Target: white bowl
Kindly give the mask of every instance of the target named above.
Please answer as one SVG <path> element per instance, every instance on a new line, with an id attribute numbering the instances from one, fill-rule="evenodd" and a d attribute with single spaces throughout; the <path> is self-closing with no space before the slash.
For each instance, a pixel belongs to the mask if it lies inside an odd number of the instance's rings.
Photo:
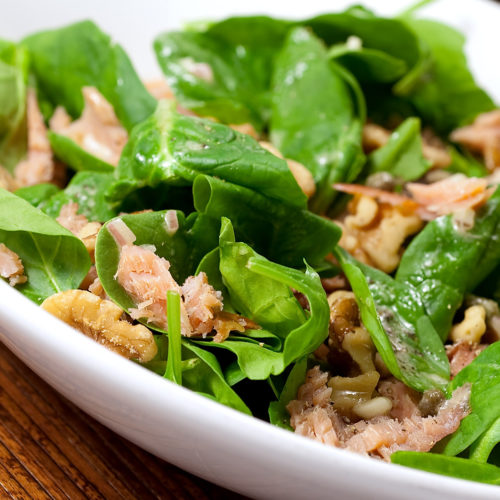
<path id="1" fill-rule="evenodd" d="M 498 487 L 468 482 L 383 463 L 311 441 L 225 407 L 173 384 L 105 349 L 48 314 L 0 280 L 0 340 L 53 387 L 82 409 L 105 425 L 152 453 L 203 478 L 252 497 L 293 499 L 331 497 L 346 499 L 444 499 L 494 499 L 500 496 Z M 34 3 L 27 0 L 3 0 L 0 33 L 2 37 L 16 39 L 34 30 L 63 24 L 81 18 L 93 18 L 128 49 L 143 75 L 157 74 L 149 47 L 151 39 L 160 31 L 178 26 L 186 19 L 217 17 L 239 12 L 263 12 L 292 17 L 285 6 L 255 0 L 249 5 L 227 1 L 169 3 L 151 0 L 128 2 L 93 0 L 78 3 L 49 0 Z M 425 11 L 431 16 L 454 24 L 468 33 L 470 40 L 468 47 L 474 70 L 480 81 L 500 100 L 500 72 L 493 62 L 500 42 L 500 8 L 482 0 L 444 1 Z M 331 2 L 310 0 L 294 12 L 295 17 L 341 8 L 351 2 Z M 383 13 L 393 12 L 407 2 L 377 1 L 375 6 Z"/>

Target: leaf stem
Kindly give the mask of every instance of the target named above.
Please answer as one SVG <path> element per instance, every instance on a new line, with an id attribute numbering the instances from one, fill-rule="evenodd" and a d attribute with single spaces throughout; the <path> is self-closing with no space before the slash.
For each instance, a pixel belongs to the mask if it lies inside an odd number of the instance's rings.
<path id="1" fill-rule="evenodd" d="M 164 377 L 179 385 L 182 385 L 182 364 L 181 341 L 180 299 L 180 296 L 178 292 L 169 290 L 167 293 L 167 308 L 168 330 L 168 352 L 167 363 Z"/>

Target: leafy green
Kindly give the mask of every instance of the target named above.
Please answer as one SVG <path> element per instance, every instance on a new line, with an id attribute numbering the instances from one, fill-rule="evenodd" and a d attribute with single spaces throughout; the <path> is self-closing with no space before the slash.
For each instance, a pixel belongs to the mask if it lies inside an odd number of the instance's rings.
<path id="1" fill-rule="evenodd" d="M 190 109 L 203 116 L 212 116 L 226 123 L 251 123 L 260 130 L 268 119 L 269 111 L 269 84 L 273 61 L 277 48 L 281 43 L 289 23 L 261 16 L 242 18 L 231 18 L 210 26 L 206 32 L 173 32 L 162 34 L 156 38 L 154 46 L 158 61 L 170 85 L 181 105 Z M 211 70 L 207 75 L 197 71 L 195 65 L 200 63 L 208 64 Z"/>
<path id="2" fill-rule="evenodd" d="M 27 142 L 26 129 L 26 90 L 28 74 L 28 55 L 25 49 L 14 44 L 0 39 L 0 164 L 11 171 L 26 153 Z"/>
<path id="3" fill-rule="evenodd" d="M 211 353 L 204 350 L 185 339 L 181 339 L 182 345 L 181 357 L 183 361 L 181 365 L 182 369 L 182 385 L 187 388 L 202 395 L 218 402 L 247 414 L 251 414 L 250 410 L 236 393 L 228 384 L 225 379 L 218 361 L 216 357 Z M 156 359 L 143 365 L 147 368 L 161 375 L 165 373 L 168 348 L 168 343 L 167 336 L 163 335 L 155 335 L 155 340 L 158 346 L 158 353 Z"/>
<path id="4" fill-rule="evenodd" d="M 237 239 L 247 243 L 258 252 L 272 260 L 291 267 L 302 267 L 304 258 L 313 266 L 320 265 L 325 257 L 334 247 L 340 236 L 340 228 L 329 220 L 316 215 L 305 209 L 295 208 L 266 197 L 250 189 L 223 181 L 214 177 L 198 176 L 193 184 L 193 197 L 196 210 L 219 221 L 221 217 L 228 217 L 233 223 Z"/>
<path id="5" fill-rule="evenodd" d="M 77 173 L 71 180 L 64 190 L 56 192 L 51 198 L 45 200 L 41 203 L 39 208 L 52 217 L 58 217 L 62 206 L 70 202 L 76 202 L 79 208 L 78 213 L 85 215 L 89 220 L 94 221 L 105 222 L 116 215 L 117 212 L 106 199 L 106 194 L 109 187 L 113 182 L 113 178 L 110 174 L 87 171 Z"/>
<path id="6" fill-rule="evenodd" d="M 471 363 L 461 370 L 451 382 L 448 388 L 448 394 L 452 393 L 455 389 L 465 384 L 471 384 L 471 390 L 470 401 L 471 413 L 462 420 L 459 428 L 451 437 L 444 450 L 445 455 L 455 455 L 463 451 L 479 439 L 475 449 L 478 458 L 485 459 L 493 447 L 490 440 L 499 432 L 493 426 L 499 427 L 496 422 L 500 417 L 500 342 L 495 342 L 487 348 Z"/>
<path id="7" fill-rule="evenodd" d="M 338 63 L 346 68 L 362 83 L 385 83 L 394 82 L 405 74 L 407 70 L 407 66 L 405 61 L 380 50 L 367 48 L 350 48 L 346 43 L 332 47 L 327 54 Z"/>
<path id="8" fill-rule="evenodd" d="M 303 384 L 306 378 L 307 364 L 307 357 L 303 357 L 294 364 L 287 378 L 278 400 L 270 403 L 269 408 L 269 413 L 270 423 L 288 430 L 292 430 L 289 420 L 289 414 L 286 407 L 290 401 L 296 398 L 299 387 Z"/>
<path id="9" fill-rule="evenodd" d="M 114 167 L 106 162 L 87 152 L 71 139 L 63 135 L 52 132 L 49 132 L 48 136 L 53 153 L 59 159 L 66 165 L 77 171 L 114 172 Z"/>
<path id="10" fill-rule="evenodd" d="M 404 21 L 416 34 L 424 47 L 428 50 L 431 63 L 423 66 L 413 75 L 411 84 L 407 83 L 404 89 L 398 93 L 405 95 L 416 108 L 419 115 L 439 133 L 446 134 L 455 128 L 471 121 L 477 114 L 494 109 L 494 104 L 490 97 L 480 88 L 476 84 L 473 77 L 468 68 L 466 58 L 463 50 L 464 42 L 464 36 L 453 28 L 439 22 L 405 17 Z"/>
<path id="11" fill-rule="evenodd" d="M 166 367 L 164 377 L 177 384 L 182 385 L 182 355 L 181 351 L 182 347 L 181 342 L 181 318 L 180 307 L 181 301 L 179 293 L 171 290 L 167 291 L 167 307 L 168 329 L 168 354 Z"/>
<path id="12" fill-rule="evenodd" d="M 83 243 L 71 233 L 56 222 L 21 198 L 0 188 L 0 242 L 4 244 L 21 258 L 28 279 L 26 283 L 15 287 L 22 293 L 35 302 L 39 303 L 49 296 L 60 291 L 77 288 L 87 273 L 91 264 L 89 255 Z"/>
<path id="13" fill-rule="evenodd" d="M 220 271 L 232 305 L 240 313 L 259 323 L 265 329 L 247 331 L 241 337 L 233 336 L 219 344 L 199 342 L 209 347 L 229 350 L 236 355 L 240 369 L 252 380 L 265 380 L 271 375 L 278 375 L 291 363 L 315 349 L 328 336 L 329 307 L 318 275 L 307 265 L 305 273 L 273 263 L 254 252 L 247 244 L 235 242 L 230 221 L 226 219 L 222 222 L 220 244 Z M 291 288 L 303 293 L 309 302 L 311 314 L 307 315 L 291 292 Z"/>
<path id="14" fill-rule="evenodd" d="M 354 291 L 363 322 L 380 354 L 391 373 L 410 387 L 422 392 L 431 388 L 444 388 L 449 378 L 449 365 L 443 345 L 425 310 L 418 292 L 411 284 L 401 284 L 383 272 L 357 262 L 344 251 L 338 248 L 335 253 Z"/>
<path id="15" fill-rule="evenodd" d="M 406 181 L 411 181 L 419 178 L 431 167 L 431 162 L 425 159 L 422 152 L 422 142 L 420 132 L 420 119 L 412 117 L 405 120 L 391 135 L 387 144 L 371 153 L 368 159 L 368 166 L 370 173 L 384 171 L 389 173 Z"/>
<path id="16" fill-rule="evenodd" d="M 292 206 L 305 207 L 306 197 L 298 185 L 284 160 L 278 158 L 263 148 L 250 136 L 235 131 L 229 127 L 207 120 L 183 115 L 176 112 L 174 102 L 162 101 L 154 115 L 134 129 L 130 139 L 124 150 L 116 171 L 117 181 L 109 195 L 115 199 L 121 199 L 133 190 L 146 186 L 154 187 L 162 184 L 174 186 L 184 186 L 192 184 L 198 174 L 208 174 L 251 189 Z"/>
<path id="17" fill-rule="evenodd" d="M 36 208 L 42 208 L 45 202 L 61 190 L 53 184 L 47 183 L 41 183 L 34 185 L 20 188 L 15 191 L 16 196 L 18 196 L 23 199 L 27 201 Z"/>
<path id="18" fill-rule="evenodd" d="M 299 161 L 312 172 L 318 190 L 311 204 L 314 211 L 324 212 L 334 197 L 333 182 L 352 182 L 358 174 L 362 165 L 361 136 L 361 126 L 354 116 L 354 106 L 348 85 L 334 64 L 330 63 L 326 49 L 316 37 L 304 28 L 295 28 L 289 34 L 276 63 L 273 76 L 273 106 L 270 127 L 271 140 L 285 156 Z"/>
<path id="19" fill-rule="evenodd" d="M 445 456 L 437 454 L 408 451 L 399 451 L 391 455 L 391 462 L 397 464 L 447 476 L 455 477 L 461 479 L 496 485 L 500 484 L 500 468 L 492 465 L 474 462 L 474 461 L 462 458 Z"/>
<path id="20" fill-rule="evenodd" d="M 500 261 L 500 241 L 497 236 L 500 222 L 500 189 L 497 189 L 483 208 L 476 215 L 474 227 L 467 231 L 460 230 L 454 223 L 451 215 L 440 217 L 429 223 L 412 241 L 403 255 L 395 279 L 402 284 L 413 285 L 421 298 L 427 314 L 443 340 L 448 334 L 454 314 L 462 302 L 464 294 L 471 291 L 489 275 Z"/>
<path id="21" fill-rule="evenodd" d="M 123 215 L 119 217 L 136 236 L 135 245 L 154 245 L 157 255 L 168 260 L 171 264 L 170 271 L 176 281 L 181 283 L 192 274 L 203 256 L 218 245 L 218 227 L 219 223 L 215 224 L 210 219 L 198 214 L 193 214 L 186 219 L 181 212 L 177 212 L 179 227 L 174 234 L 169 233 L 165 224 L 165 211 Z M 120 256 L 120 250 L 108 229 L 108 221 L 99 232 L 96 244 L 95 256 L 97 272 L 103 287 L 109 297 L 125 310 L 135 306 L 134 302 L 114 277 L 117 270 Z"/>
<path id="22" fill-rule="evenodd" d="M 500 441 L 500 415 L 483 434 L 471 447 L 470 459 L 476 461 L 486 463 L 494 448 Z"/>
<path id="23" fill-rule="evenodd" d="M 95 86 L 113 107 L 120 122 L 129 130 L 136 124 L 147 118 L 155 109 L 156 101 L 148 92 L 135 72 L 129 59 L 121 47 L 116 44 L 91 21 L 83 21 L 58 29 L 45 31 L 26 37 L 22 43 L 28 50 L 30 55 L 30 68 L 36 78 L 37 84 L 51 104 L 64 106 L 70 115 L 76 118 L 82 113 L 84 103 L 81 88 L 85 86 Z"/>

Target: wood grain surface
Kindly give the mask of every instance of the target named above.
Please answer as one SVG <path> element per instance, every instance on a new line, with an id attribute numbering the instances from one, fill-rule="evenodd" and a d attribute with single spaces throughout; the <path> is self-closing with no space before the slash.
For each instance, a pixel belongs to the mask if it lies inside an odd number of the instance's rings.
<path id="1" fill-rule="evenodd" d="M 237 495 L 193 476 L 151 455 L 109 430 L 81 411 L 49 386 L 0 343 L 0 498 L 27 499 L 192 499 L 196 500 L 242 498 Z"/>

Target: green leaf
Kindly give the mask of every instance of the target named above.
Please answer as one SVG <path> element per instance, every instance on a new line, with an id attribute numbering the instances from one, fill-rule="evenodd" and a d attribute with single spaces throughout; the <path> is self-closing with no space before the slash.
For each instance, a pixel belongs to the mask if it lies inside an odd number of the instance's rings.
<path id="1" fill-rule="evenodd" d="M 157 255 L 168 260 L 171 264 L 170 271 L 175 280 L 181 284 L 189 276 L 193 274 L 203 256 L 218 245 L 218 226 L 202 215 L 194 214 L 187 218 L 181 212 L 177 212 L 179 228 L 173 235 L 169 233 L 165 225 L 165 211 L 123 215 L 119 217 L 136 236 L 135 245 L 154 245 Z M 119 249 L 113 237 L 108 230 L 109 221 L 98 233 L 95 254 L 97 272 L 103 287 L 109 297 L 125 310 L 135 306 L 133 301 L 114 277 L 118 267 L 120 255 Z M 152 323 L 149 327 L 158 330 Z"/>
<path id="2" fill-rule="evenodd" d="M 290 416 L 286 407 L 290 401 L 296 398 L 299 387 L 305 382 L 307 369 L 307 357 L 305 356 L 297 361 L 292 368 L 287 378 L 278 400 L 270 403 L 269 408 L 269 413 L 270 423 L 288 430 L 293 430 L 290 425 Z"/>
<path id="3" fill-rule="evenodd" d="M 204 33 L 197 31 L 165 33 L 157 37 L 154 44 L 157 59 L 170 85 L 181 105 L 194 111 L 199 115 L 215 117 L 225 123 L 251 123 L 260 131 L 267 120 L 269 112 L 269 86 L 272 64 L 278 47 L 281 43 L 289 23 L 261 16 L 256 17 L 232 18 L 211 25 Z M 211 70 L 208 75 L 198 74 L 194 65 L 200 63 L 207 64 Z"/>
<path id="4" fill-rule="evenodd" d="M 411 285 L 416 288 L 425 308 L 427 314 L 443 340 L 447 337 L 455 313 L 462 302 L 464 294 L 471 291 L 493 271 L 500 261 L 500 242 L 497 237 L 500 220 L 500 189 L 497 189 L 486 204 L 477 214 L 473 228 L 467 231 L 460 230 L 454 223 L 451 215 L 437 218 L 428 224 L 412 241 L 403 255 L 395 278 L 399 283 Z"/>
<path id="5" fill-rule="evenodd" d="M 288 365 L 317 348 L 328 335 L 329 307 L 318 275 L 307 265 L 305 273 L 276 264 L 255 253 L 248 245 L 232 242 L 230 221 L 226 220 L 222 223 L 220 247 L 221 256 L 220 265 L 221 274 L 228 291 L 231 303 L 237 311 L 263 326 L 264 330 L 247 331 L 241 337 L 233 336 L 221 343 L 197 342 L 207 347 L 229 350 L 237 356 L 238 364 L 243 373 L 251 380 L 265 380 L 271 375 L 280 375 Z M 310 306 L 310 315 L 306 314 L 292 293 L 291 288 L 304 294 Z"/>
<path id="6" fill-rule="evenodd" d="M 185 339 L 181 339 L 182 345 L 181 358 L 182 356 L 182 385 L 187 388 L 201 395 L 242 412 L 251 415 L 250 411 L 246 405 L 226 381 L 223 374 L 219 363 L 217 359 L 213 354 L 202 349 Z M 141 365 L 159 374 L 163 375 L 165 371 L 168 349 L 168 341 L 166 335 L 155 335 L 155 340 L 158 346 L 158 353 L 155 360 Z"/>
<path id="7" fill-rule="evenodd" d="M 500 415 L 493 423 L 471 447 L 470 454 L 470 458 L 475 461 L 485 463 L 487 462 L 490 455 L 497 444 L 500 443 Z"/>
<path id="8" fill-rule="evenodd" d="M 383 171 L 391 173 L 394 177 L 398 177 L 406 181 L 416 180 L 424 175 L 426 171 L 430 168 L 431 162 L 425 159 L 422 152 L 422 142 L 420 132 L 420 120 L 417 118 L 408 118 L 392 133 L 387 143 L 382 147 L 374 151 L 368 158 L 368 167 L 370 173 Z"/>
<path id="9" fill-rule="evenodd" d="M 489 454 L 488 450 L 491 445 L 490 441 L 498 431 L 492 427 L 500 417 L 500 342 L 495 342 L 483 351 L 475 360 L 460 371 L 450 383 L 447 393 L 451 394 L 456 388 L 466 384 L 471 384 L 471 390 L 470 401 L 471 413 L 462 420 L 459 428 L 451 437 L 444 450 L 445 455 L 456 455 L 467 448 L 479 439 L 476 449 L 477 456 L 483 459 Z"/>
<path id="10" fill-rule="evenodd" d="M 71 139 L 63 135 L 49 131 L 48 135 L 53 154 L 66 165 L 77 171 L 113 172 L 115 167 L 87 152 Z"/>
<path id="11" fill-rule="evenodd" d="M 28 279 L 26 283 L 15 287 L 22 293 L 35 302 L 40 303 L 49 296 L 61 291 L 78 288 L 81 282 L 86 275 L 91 265 L 90 258 L 84 245 L 79 239 L 48 216 L 44 214 L 21 198 L 0 188 L 0 242 L 4 244 L 21 258 Z"/>
<path id="12" fill-rule="evenodd" d="M 304 258 L 314 266 L 321 264 L 325 257 L 334 247 L 340 236 L 340 229 L 332 221 L 316 215 L 305 209 L 295 208 L 266 197 L 250 189 L 223 181 L 213 177 L 199 175 L 195 180 L 193 187 L 194 204 L 198 212 L 208 215 L 218 221 L 223 217 L 229 218 L 234 226 L 237 239 L 247 243 L 258 252 L 272 260 L 291 267 L 302 267 Z"/>
<path id="13" fill-rule="evenodd" d="M 403 20 L 416 34 L 429 51 L 431 64 L 423 66 L 419 74 L 414 75 L 412 85 L 404 90 L 405 95 L 417 109 L 425 122 L 430 124 L 438 133 L 446 134 L 455 128 L 471 121 L 480 113 L 494 109 L 494 104 L 490 97 L 480 88 L 476 84 L 473 77 L 468 68 L 466 58 L 463 50 L 464 44 L 464 36 L 453 28 L 438 22 L 407 17 Z"/>
<path id="14" fill-rule="evenodd" d="M 37 84 L 53 106 L 60 105 L 64 106 L 68 113 L 75 118 L 81 114 L 84 104 L 81 88 L 85 86 L 95 86 L 113 107 L 120 122 L 129 130 L 136 124 L 148 117 L 156 108 L 156 101 L 148 92 L 135 72 L 129 59 L 121 47 L 116 44 L 91 21 L 83 21 L 58 29 L 45 31 L 26 37 L 21 44 L 29 50 L 31 68 L 36 78 Z"/>
<path id="15" fill-rule="evenodd" d="M 336 68 L 329 60 L 326 48 L 313 34 L 303 28 L 296 28 L 290 32 L 276 62 L 273 77 L 273 106 L 270 127 L 270 134 L 273 144 L 288 158 L 292 158 L 300 162 L 310 170 L 317 186 L 317 192 L 311 205 L 316 212 L 324 212 L 334 197 L 333 182 L 348 182 L 354 180 L 362 167 L 358 158 L 362 156 L 361 145 L 361 128 L 354 117 L 354 106 L 348 85 Z M 346 153 L 351 148 L 357 149 L 355 154 Z"/>
<path id="16" fill-rule="evenodd" d="M 27 201 L 36 208 L 40 208 L 53 196 L 61 190 L 53 184 L 47 183 L 41 183 L 34 185 L 20 188 L 15 191 L 15 195 Z"/>
<path id="17" fill-rule="evenodd" d="M 154 115 L 134 129 L 121 157 L 116 173 L 118 181 L 111 191 L 110 196 L 115 199 L 122 199 L 133 190 L 146 186 L 154 187 L 160 185 L 183 186 L 191 185 L 197 175 L 204 174 L 218 177 L 230 182 L 253 189 L 262 194 L 296 207 L 306 207 L 306 197 L 298 185 L 284 160 L 278 158 L 260 146 L 257 141 L 226 126 L 212 121 L 183 115 L 176 112 L 174 103 L 167 101 L 161 101 Z"/>
<path id="18" fill-rule="evenodd" d="M 349 48 L 345 43 L 341 45 L 334 46 L 328 51 L 328 56 L 347 69 L 362 83 L 387 83 L 394 82 L 405 74 L 407 70 L 407 65 L 405 61 L 380 50 L 361 47 L 356 49 Z"/>
<path id="19" fill-rule="evenodd" d="M 180 296 L 177 292 L 169 290 L 167 293 L 167 307 L 168 329 L 168 357 L 164 377 L 179 385 L 182 385 L 182 356 L 181 351 L 182 347 L 181 342 Z"/>
<path id="20" fill-rule="evenodd" d="M 57 217 L 63 205 L 72 202 L 76 202 L 79 208 L 78 213 L 85 215 L 89 220 L 93 221 L 106 222 L 118 213 L 107 200 L 106 195 L 108 188 L 114 181 L 113 177 L 109 174 L 88 171 L 77 173 L 71 180 L 65 189 L 54 194 L 51 198 L 45 200 L 39 206 L 44 212 L 53 217 Z"/>
<path id="21" fill-rule="evenodd" d="M 451 457 L 430 453 L 406 451 L 399 451 L 391 455 L 391 462 L 397 464 L 425 471 L 472 481 L 496 485 L 500 484 L 500 468 L 492 465 L 479 463 L 463 458 Z"/>
<path id="22" fill-rule="evenodd" d="M 0 165 L 12 172 L 14 168 L 26 153 L 27 144 L 26 123 L 26 89 L 28 74 L 28 54 L 23 48 L 9 42 L 0 39 Z"/>
<path id="23" fill-rule="evenodd" d="M 337 249 L 335 253 L 354 291 L 364 325 L 368 330 L 377 349 L 391 373 L 410 387 L 422 392 L 432 388 L 444 389 L 449 379 L 449 365 L 443 345 L 429 318 L 426 314 L 418 291 L 409 284 L 400 284 L 387 274 L 358 262 L 341 249 Z"/>

